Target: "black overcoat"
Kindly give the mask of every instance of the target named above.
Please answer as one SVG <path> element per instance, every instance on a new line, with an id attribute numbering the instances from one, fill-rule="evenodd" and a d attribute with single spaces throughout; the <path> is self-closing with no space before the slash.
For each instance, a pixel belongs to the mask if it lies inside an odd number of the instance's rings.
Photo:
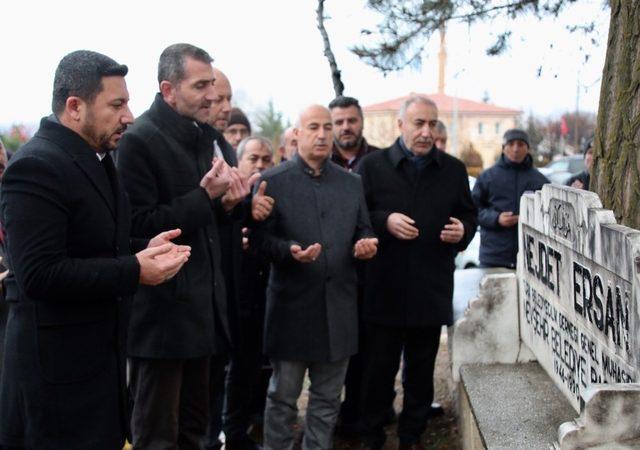
<path id="1" fill-rule="evenodd" d="M 117 449 L 122 447 L 128 423 L 126 411 L 124 349 L 127 318 L 128 297 L 135 292 L 139 277 L 139 266 L 131 251 L 129 239 L 130 216 L 126 196 L 117 182 L 115 196 L 106 172 L 92 148 L 76 133 L 54 121 L 43 119 L 39 132 L 12 159 L 3 179 L 0 209 L 6 233 L 7 262 L 11 272 L 6 282 L 7 298 L 10 304 L 0 402 L 0 444 L 37 449 Z"/>
<path id="2" fill-rule="evenodd" d="M 198 185 L 205 173 L 212 167 L 214 133 L 212 128 L 195 122 L 178 114 L 158 94 L 150 109 L 144 113 L 124 135 L 119 146 L 118 168 L 129 196 L 132 208 L 132 234 L 139 237 L 152 237 L 164 230 L 180 228 L 183 234 L 175 242 L 191 246 L 191 257 L 178 274 L 165 284 L 153 287 L 143 285 L 135 295 L 132 307 L 128 351 L 130 356 L 144 358 L 194 358 L 225 351 L 229 334 L 226 293 L 221 268 L 220 242 L 216 217 L 216 202 L 210 200 L 205 190 Z"/>
<path id="3" fill-rule="evenodd" d="M 475 234 L 477 225 L 476 210 L 471 197 L 466 169 L 461 161 L 433 147 L 429 155 L 429 161 L 421 171 L 417 170 L 397 142 L 388 149 L 369 154 L 360 163 L 359 170 L 363 183 L 372 224 L 380 241 L 377 255 L 372 261 L 366 264 L 364 310 L 364 321 L 391 326 L 434 326 L 452 323 L 453 314 L 452 303 L 454 260 L 458 251 L 464 250 Z M 415 220 L 420 235 L 414 240 L 400 240 L 392 236 L 386 228 L 386 222 L 389 215 L 395 212 L 403 213 Z M 462 221 L 465 231 L 462 241 L 455 245 L 440 241 L 440 233 L 451 217 L 455 217 Z"/>
<path id="4" fill-rule="evenodd" d="M 267 293 L 265 332 L 265 354 L 273 359 L 313 362 L 336 361 L 356 353 L 358 341 L 356 260 L 353 256 L 353 245 L 359 238 L 373 236 L 359 177 L 327 161 L 320 177 L 311 177 L 312 171 L 298 155 L 291 160 L 263 172 L 262 179 L 267 182 L 266 193 L 275 199 L 273 211 L 268 219 L 254 228 L 250 240 L 251 245 L 257 245 L 262 254 L 270 258 L 272 263 Z M 322 250 L 317 260 L 311 263 L 299 263 L 291 257 L 290 246 L 296 242 L 304 248 L 316 242 L 322 244 Z"/>

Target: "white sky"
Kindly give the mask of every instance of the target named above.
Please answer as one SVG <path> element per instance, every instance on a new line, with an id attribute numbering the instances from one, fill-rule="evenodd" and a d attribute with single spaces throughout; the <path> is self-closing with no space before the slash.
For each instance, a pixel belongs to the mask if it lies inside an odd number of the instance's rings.
<path id="1" fill-rule="evenodd" d="M 292 121 L 299 110 L 311 103 L 328 103 L 334 96 L 329 69 L 315 18 L 316 0 L 221 0 L 170 2 L 160 0 L 149 2 L 114 0 L 99 3 L 83 0 L 36 1 L 32 0 L 9 0 L 0 5 L 4 41 L 0 49 L 0 129 L 14 123 L 36 124 L 41 117 L 49 114 L 53 74 L 60 59 L 71 50 L 84 49 L 99 51 L 129 66 L 128 84 L 133 114 L 139 115 L 149 106 L 157 89 L 157 60 L 164 47 L 177 42 L 189 42 L 209 51 L 216 63 L 231 79 L 237 103 L 251 113 L 266 106 L 269 99 Z M 596 111 L 606 47 L 609 13 L 602 10 L 602 0 L 581 0 L 557 20 L 538 21 L 530 17 L 512 21 L 500 20 L 470 27 L 460 24 L 450 26 L 447 33 L 448 58 L 446 93 L 478 101 L 488 92 L 491 103 L 544 116 L 575 110 L 577 85 L 580 79 L 580 111 Z M 365 0 L 329 0 L 325 2 L 326 24 L 346 88 L 344 93 L 358 98 L 364 106 L 404 95 L 412 91 L 428 93 L 437 91 L 438 37 L 433 37 L 426 48 L 421 71 L 408 69 L 385 77 L 359 60 L 347 49 L 360 41 L 360 29 L 375 26 L 378 16 L 365 8 Z M 502 57 L 487 57 L 484 51 L 507 22 L 516 24 L 509 51 Z M 583 33 L 570 34 L 565 28 L 581 18 L 594 18 L 599 26 L 594 36 L 601 42 L 599 47 L 591 47 Z M 581 46 L 587 46 L 592 56 L 585 64 Z M 541 77 L 537 77 L 537 67 L 543 65 Z"/>

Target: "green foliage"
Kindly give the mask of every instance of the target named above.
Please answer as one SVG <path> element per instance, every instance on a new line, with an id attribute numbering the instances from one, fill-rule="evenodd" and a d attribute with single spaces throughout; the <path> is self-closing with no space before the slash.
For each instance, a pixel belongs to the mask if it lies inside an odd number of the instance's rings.
<path id="1" fill-rule="evenodd" d="M 419 67 L 421 63 L 421 56 L 427 41 L 441 27 L 451 20 L 458 20 L 469 24 L 502 16 L 513 18 L 526 14 L 530 14 L 539 19 L 558 16 L 566 6 L 581 0 L 409 0 L 402 1 L 392 0 L 368 0 L 368 7 L 381 15 L 382 19 L 375 30 L 364 29 L 360 32 L 367 43 L 353 47 L 350 50 L 367 63 L 385 74 L 408 67 Z M 511 31 L 503 30 L 497 36 L 495 41 L 487 50 L 488 55 L 497 55 L 507 50 Z M 569 31 L 583 30 L 586 34 L 593 29 L 593 21 L 581 18 L 581 23 L 569 28 Z"/>
<path id="2" fill-rule="evenodd" d="M 284 122 L 282 112 L 276 110 L 272 100 L 269 100 L 267 108 L 257 113 L 257 119 L 256 123 L 259 129 L 259 134 L 264 137 L 271 140 L 277 146 L 280 137 L 289 124 Z"/>

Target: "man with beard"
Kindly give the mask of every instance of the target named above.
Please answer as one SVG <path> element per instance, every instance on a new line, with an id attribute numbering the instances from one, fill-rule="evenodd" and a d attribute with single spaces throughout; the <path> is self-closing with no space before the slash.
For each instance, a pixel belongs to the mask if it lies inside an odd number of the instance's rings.
<path id="1" fill-rule="evenodd" d="M 124 136 L 119 149 L 121 173 L 133 207 L 132 228 L 137 235 L 148 236 L 170 224 L 183 229 L 182 241 L 192 247 L 192 258 L 176 278 L 166 286 L 139 290 L 133 302 L 128 349 L 131 366 L 130 386 L 134 399 L 132 418 L 133 448 L 168 448 L 199 449 L 206 430 L 210 387 L 209 372 L 210 364 L 224 365 L 230 341 L 230 334 L 219 224 L 219 208 L 229 211 L 245 196 L 233 185 L 237 181 L 225 161 L 214 157 L 213 144 L 216 132 L 206 123 L 210 119 L 216 81 L 208 52 L 189 44 L 173 44 L 161 53 L 158 68 L 159 92 L 149 110 L 144 113 Z"/>
<path id="2" fill-rule="evenodd" d="M 311 384 L 303 443 L 305 449 L 332 449 L 332 433 L 339 410 L 340 396 L 349 358 L 357 351 L 357 308 L 355 263 L 357 259 L 371 259 L 376 253 L 377 239 L 373 238 L 359 178 L 328 161 L 331 153 L 332 123 L 329 111 L 324 106 L 312 105 L 301 113 L 295 132 L 298 139 L 298 155 L 291 160 L 265 172 L 263 176 L 267 194 L 274 199 L 273 211 L 267 220 L 258 225 L 251 236 L 253 244 L 272 262 L 267 295 L 267 307 L 265 327 L 265 354 L 271 359 L 273 373 L 269 386 L 265 412 L 264 447 L 270 450 L 291 449 L 293 444 L 293 428 L 297 415 L 296 403 L 302 389 L 305 373 L 308 368 Z"/>
<path id="3" fill-rule="evenodd" d="M 357 99 L 351 97 L 341 96 L 336 98 L 329 104 L 333 125 L 333 147 L 331 160 L 335 163 L 350 171 L 355 171 L 361 158 L 373 151 L 378 150 L 378 148 L 368 144 L 363 136 L 363 115 L 362 110 Z"/>
<path id="4" fill-rule="evenodd" d="M 0 399 L 0 444 L 9 448 L 121 450 L 128 432 L 128 403 L 125 384 L 125 339 L 130 299 L 140 284 L 149 289 L 171 279 L 188 259 L 190 249 L 173 245 L 168 241 L 181 235 L 178 229 L 160 234 L 149 241 L 131 240 L 129 207 L 110 155 L 133 117 L 128 107 L 129 96 L 124 78 L 128 68 L 101 54 L 83 50 L 68 54 L 60 62 L 55 73 L 51 116 L 43 119 L 36 135 L 12 159 L 3 177 L 0 209 L 6 232 L 7 258 L 10 274 L 5 282 L 10 307 Z M 132 256 L 131 250 L 149 246 Z"/>
<path id="5" fill-rule="evenodd" d="M 366 448 L 381 449 L 386 439 L 384 426 L 401 355 L 404 354 L 405 367 L 403 408 L 398 421 L 399 449 L 422 449 L 420 437 L 427 423 L 433 396 L 433 373 L 442 325 L 451 325 L 453 317 L 452 303 L 454 259 L 457 252 L 465 249 L 476 231 L 476 211 L 471 197 L 466 170 L 462 162 L 435 147 L 433 132 L 437 123 L 437 106 L 427 97 L 412 96 L 401 105 L 398 121 L 401 136 L 389 149 L 368 155 L 361 162 L 359 168 L 374 229 L 380 240 L 378 256 L 366 267 L 364 303 L 364 316 L 366 340 L 362 408 L 362 431 Z"/>
<path id="6" fill-rule="evenodd" d="M 333 162 L 350 171 L 355 171 L 362 157 L 371 152 L 379 149 L 368 144 L 363 136 L 363 115 L 362 110 L 357 99 L 351 97 L 341 96 L 334 99 L 329 105 L 333 126 L 333 146 L 331 158 Z M 348 438 L 355 436 L 357 423 L 363 372 L 362 355 L 365 344 L 364 338 L 361 312 L 363 291 L 362 280 L 363 275 L 361 263 L 358 267 L 358 316 L 359 352 L 351 357 L 345 379 L 345 395 L 342 403 L 336 432 L 343 437 Z M 390 406 L 390 420 L 395 417 L 392 406 Z"/>

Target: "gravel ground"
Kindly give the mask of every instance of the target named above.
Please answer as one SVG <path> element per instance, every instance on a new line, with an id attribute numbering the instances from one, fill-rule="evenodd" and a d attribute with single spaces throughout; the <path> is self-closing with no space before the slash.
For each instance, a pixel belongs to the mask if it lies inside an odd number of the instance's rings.
<path id="1" fill-rule="evenodd" d="M 444 410 L 444 415 L 431 419 L 422 437 L 422 442 L 426 449 L 441 450 L 461 450 L 459 439 L 456 419 L 453 413 L 452 383 L 447 343 L 447 333 L 443 332 L 436 364 L 435 379 L 435 401 L 441 404 Z M 387 427 L 387 442 L 383 450 L 397 449 L 396 424 Z M 299 402 L 299 421 L 298 430 L 302 430 L 307 401 L 308 392 L 305 388 Z M 396 412 L 401 411 L 403 394 L 399 373 L 395 385 L 397 395 L 394 404 Z M 334 447 L 337 450 L 349 450 L 358 448 L 358 442 L 336 439 Z"/>

